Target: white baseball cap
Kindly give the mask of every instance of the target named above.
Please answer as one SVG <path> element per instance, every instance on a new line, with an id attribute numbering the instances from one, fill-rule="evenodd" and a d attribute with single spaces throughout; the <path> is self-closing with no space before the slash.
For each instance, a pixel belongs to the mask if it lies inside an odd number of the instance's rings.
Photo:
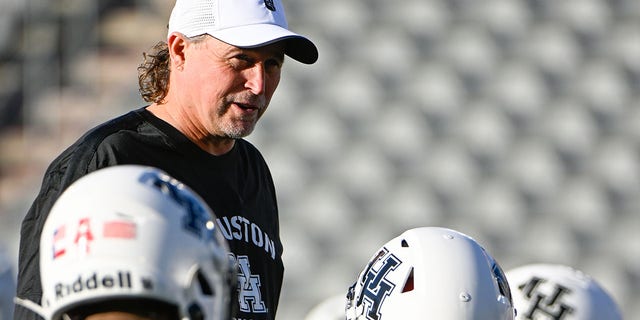
<path id="1" fill-rule="evenodd" d="M 170 16 L 168 35 L 174 32 L 179 32 L 188 37 L 208 34 L 228 44 L 242 48 L 251 48 L 267 45 L 279 41 L 286 41 L 285 54 L 296 60 L 306 64 L 312 64 L 318 60 L 318 51 L 315 45 L 307 38 L 289 30 L 281 0 L 177 0 Z"/>

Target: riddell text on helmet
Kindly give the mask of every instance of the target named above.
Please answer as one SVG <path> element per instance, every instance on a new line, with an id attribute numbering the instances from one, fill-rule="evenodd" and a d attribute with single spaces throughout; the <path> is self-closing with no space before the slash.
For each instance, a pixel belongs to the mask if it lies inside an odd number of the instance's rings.
<path id="1" fill-rule="evenodd" d="M 80 293 L 86 290 L 109 289 L 132 289 L 132 279 L 130 271 L 119 271 L 115 274 L 107 274 L 99 275 L 96 271 L 86 278 L 80 275 L 71 283 L 57 283 L 55 286 L 55 295 L 56 299 L 61 299 L 70 295 Z M 146 289 L 151 289 L 153 286 L 150 280 L 146 280 L 142 279 L 142 287 Z"/>

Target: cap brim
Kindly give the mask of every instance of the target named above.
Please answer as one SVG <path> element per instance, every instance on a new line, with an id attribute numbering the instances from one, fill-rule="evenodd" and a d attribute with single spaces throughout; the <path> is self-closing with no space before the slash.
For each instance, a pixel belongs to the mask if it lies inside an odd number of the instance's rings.
<path id="1" fill-rule="evenodd" d="M 277 25 L 267 24 L 255 24 L 245 26 L 229 28 L 206 33 L 222 41 L 237 47 L 246 48 L 252 48 L 262 46 L 281 41 L 285 41 L 285 54 L 293 59 L 306 64 L 312 64 L 316 62 L 318 58 L 318 50 L 314 43 L 305 37 L 290 31 Z"/>

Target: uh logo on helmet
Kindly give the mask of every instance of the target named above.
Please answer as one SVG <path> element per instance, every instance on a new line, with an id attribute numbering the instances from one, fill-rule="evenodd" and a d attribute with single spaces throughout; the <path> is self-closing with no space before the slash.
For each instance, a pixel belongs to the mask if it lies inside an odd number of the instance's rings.
<path id="1" fill-rule="evenodd" d="M 386 278 L 387 274 L 397 268 L 403 262 L 394 255 L 386 248 L 382 248 L 374 257 L 363 272 L 363 277 L 361 280 L 362 293 L 357 298 L 356 305 L 364 305 L 368 306 L 365 311 L 367 319 L 380 319 L 380 309 L 386 297 L 390 295 L 397 285 Z M 355 283 L 349 290 L 347 298 L 350 301 L 355 298 Z M 405 287 L 402 292 L 408 289 Z"/>
<path id="2" fill-rule="evenodd" d="M 621 320 L 623 317 L 614 298 L 596 279 L 580 270 L 567 265 L 542 263 L 534 263 L 517 267 L 506 272 L 511 284 L 514 297 L 514 302 L 518 311 L 518 319 L 548 319 L 561 320 L 565 319 L 586 320 L 597 320 L 601 319 L 614 320 Z"/>

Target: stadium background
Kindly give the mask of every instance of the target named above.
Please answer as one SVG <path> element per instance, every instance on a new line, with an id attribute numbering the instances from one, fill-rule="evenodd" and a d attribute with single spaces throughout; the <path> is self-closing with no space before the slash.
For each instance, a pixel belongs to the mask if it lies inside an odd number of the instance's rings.
<path id="1" fill-rule="evenodd" d="M 505 270 L 534 261 L 572 265 L 595 277 L 618 300 L 626 319 L 639 319 L 640 309 L 640 122 L 640 0 L 402 0 L 284 0 L 290 27 L 316 41 L 321 59 L 312 67 L 288 61 L 283 72 L 283 79 L 270 108 L 249 140 L 258 146 L 270 164 L 278 192 L 286 274 L 279 312 L 279 319 L 301 319 L 311 307 L 333 294 L 345 292 L 374 250 L 407 228 L 419 226 L 445 226 L 472 235 L 496 257 Z M 20 221 L 37 192 L 46 164 L 88 128 L 143 104 L 137 92 L 136 68 L 144 51 L 165 37 L 166 21 L 173 1 L 145 0 L 0 0 L 0 243 L 15 268 Z"/>

